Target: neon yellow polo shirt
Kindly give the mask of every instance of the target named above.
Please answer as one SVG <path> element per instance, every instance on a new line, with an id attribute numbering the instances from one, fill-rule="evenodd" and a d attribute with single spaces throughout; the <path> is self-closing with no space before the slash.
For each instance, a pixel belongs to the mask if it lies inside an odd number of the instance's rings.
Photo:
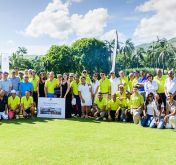
<path id="1" fill-rule="evenodd" d="M 108 109 L 111 110 L 116 111 L 120 106 L 120 100 L 116 99 L 116 100 L 115 102 L 112 98 L 108 103 Z"/>
<path id="2" fill-rule="evenodd" d="M 59 85 L 59 80 L 54 78 L 51 82 L 50 79 L 46 80 L 45 85 L 45 86 L 47 89 L 47 93 L 49 93 L 53 94 L 54 93 L 54 89 Z"/>
<path id="3" fill-rule="evenodd" d="M 100 83 L 99 91 L 102 93 L 108 93 L 109 92 L 109 88 L 111 85 L 111 84 L 110 80 L 106 78 L 107 79 L 103 80 L 102 79 L 99 81 Z"/>
<path id="4" fill-rule="evenodd" d="M 15 110 L 16 108 L 20 103 L 20 98 L 17 96 L 16 95 L 14 99 L 11 95 L 8 99 L 8 106 L 11 106 L 9 107 L 13 109 L 11 110 Z"/>
<path id="5" fill-rule="evenodd" d="M 125 77 L 121 78 L 120 76 L 120 80 L 121 84 L 126 84 L 124 85 L 124 89 L 126 92 L 128 85 L 128 77 Z"/>
<path id="6" fill-rule="evenodd" d="M 144 99 L 142 95 L 138 93 L 139 94 L 132 94 L 130 98 L 130 102 L 131 108 L 135 108 L 134 109 L 138 108 L 144 103 Z"/>
<path id="7" fill-rule="evenodd" d="M 121 99 L 125 99 L 126 97 L 126 92 L 125 91 L 122 93 L 119 91 L 116 92 L 116 97 Z"/>
<path id="8" fill-rule="evenodd" d="M 134 78 L 133 82 L 133 86 L 136 86 L 134 85 L 138 84 L 138 79 L 136 78 Z"/>
<path id="9" fill-rule="evenodd" d="M 99 109 L 103 109 L 104 106 L 107 106 L 107 100 L 104 98 L 102 98 L 101 102 L 98 97 L 97 99 L 96 97 L 94 104 L 95 102 L 95 106 L 96 104 Z"/>
<path id="10" fill-rule="evenodd" d="M 36 92 L 38 87 L 37 84 L 39 80 L 36 76 L 34 79 L 32 78 L 29 79 L 29 82 L 31 82 L 33 86 L 34 92 Z"/>
<path id="11" fill-rule="evenodd" d="M 28 99 L 28 101 L 26 96 L 23 96 L 21 100 L 21 102 L 24 106 L 25 109 L 29 108 L 33 103 L 33 97 L 31 95 Z"/>
<path id="12" fill-rule="evenodd" d="M 80 84 L 81 83 L 77 83 L 76 80 L 73 80 L 70 85 L 70 86 L 72 89 L 72 91 L 74 95 L 78 95 L 79 94 L 78 87 Z"/>
<path id="13" fill-rule="evenodd" d="M 165 89 L 164 85 L 167 78 L 167 76 L 166 75 L 162 75 L 161 79 L 160 77 L 159 79 L 158 76 L 155 76 L 154 79 L 156 82 L 158 86 L 157 94 L 158 93 L 165 93 Z"/>
<path id="14" fill-rule="evenodd" d="M 133 81 L 129 80 L 131 81 L 128 81 L 128 85 L 127 90 L 130 92 L 132 92 L 134 84 L 134 79 Z"/>

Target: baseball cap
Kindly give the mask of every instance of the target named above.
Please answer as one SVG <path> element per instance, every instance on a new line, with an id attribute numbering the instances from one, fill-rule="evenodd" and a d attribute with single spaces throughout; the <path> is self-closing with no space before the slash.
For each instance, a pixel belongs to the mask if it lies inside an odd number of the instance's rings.
<path id="1" fill-rule="evenodd" d="M 15 90 L 11 90 L 11 94 L 16 94 L 16 91 Z"/>

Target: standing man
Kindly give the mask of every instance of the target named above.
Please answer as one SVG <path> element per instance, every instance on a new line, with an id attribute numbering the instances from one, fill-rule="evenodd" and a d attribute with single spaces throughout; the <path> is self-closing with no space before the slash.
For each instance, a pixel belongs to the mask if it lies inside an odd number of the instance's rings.
<path id="1" fill-rule="evenodd" d="M 33 99 L 36 104 L 37 107 L 38 103 L 38 92 L 39 88 L 38 90 L 39 83 L 39 80 L 37 76 L 36 77 L 36 73 L 33 69 L 32 71 L 32 77 L 28 80 L 31 82 L 33 86 Z"/>
<path id="2" fill-rule="evenodd" d="M 118 92 L 118 87 L 120 83 L 120 79 L 115 76 L 115 72 L 113 71 L 110 72 L 111 78 L 110 77 L 111 87 L 111 97 L 112 99 L 115 93 L 116 95 L 117 90 Z"/>
<path id="3" fill-rule="evenodd" d="M 111 83 L 109 79 L 107 78 L 105 73 L 103 72 L 101 73 L 100 74 L 101 78 L 99 82 L 100 83 L 99 87 L 99 91 L 103 97 L 104 98 L 107 100 L 110 100 L 111 98 Z"/>
<path id="4" fill-rule="evenodd" d="M 164 74 L 163 76 L 162 73 L 161 69 L 157 69 L 156 72 L 156 77 L 155 75 L 154 79 L 156 82 L 158 86 L 158 88 L 157 92 L 159 96 L 164 104 L 164 107 L 166 111 L 166 102 L 165 87 L 165 82 L 167 78 Z"/>
<path id="5" fill-rule="evenodd" d="M 119 80 L 120 78 L 120 84 L 123 84 L 124 86 L 125 92 L 127 90 L 128 86 L 128 76 L 127 78 L 122 70 L 119 72 L 119 77 L 120 75 Z"/>
<path id="6" fill-rule="evenodd" d="M 172 92 L 174 100 L 176 100 L 176 77 L 175 79 L 174 74 L 172 70 L 168 71 L 168 77 L 165 82 L 165 92 L 166 98 L 170 92 L 171 94 Z"/>
<path id="7" fill-rule="evenodd" d="M 81 116 L 81 100 L 79 96 L 79 93 L 78 88 L 80 84 L 79 81 L 79 75 L 76 74 L 73 81 L 70 83 L 70 87 L 72 92 L 72 99 L 75 98 L 76 100 L 76 107 L 74 107 L 75 113 L 74 111 L 75 115 L 79 116 L 77 115 L 79 115 L 80 118 Z"/>
<path id="8" fill-rule="evenodd" d="M 54 72 L 50 72 L 49 74 L 49 78 L 50 79 L 46 80 L 45 85 L 45 89 L 44 87 L 45 91 L 45 97 L 52 98 L 54 98 L 54 90 L 59 84 L 59 80 L 55 78 L 54 77 Z"/>
<path id="9" fill-rule="evenodd" d="M 145 92 L 144 85 L 147 80 L 146 74 L 144 70 L 143 70 L 140 72 L 141 76 L 142 77 L 138 78 L 138 81 L 136 85 L 138 86 L 139 93 L 145 98 L 145 94 L 146 96 Z"/>
<path id="10" fill-rule="evenodd" d="M 26 91 L 30 91 L 31 92 L 31 96 L 33 91 L 33 86 L 31 82 L 29 82 L 29 78 L 26 74 L 24 77 L 24 82 L 21 82 L 19 88 L 19 92 L 21 97 L 25 96 Z"/>
<path id="11" fill-rule="evenodd" d="M 0 89 L 2 89 L 5 93 L 5 94 L 7 97 L 10 93 L 12 88 L 12 84 L 10 80 L 8 78 L 8 72 L 4 72 L 3 74 L 3 78 L 0 82 Z"/>
<path id="12" fill-rule="evenodd" d="M 16 71 L 14 70 L 12 70 L 12 78 L 11 76 L 10 80 L 12 84 L 12 90 L 15 90 L 17 95 L 19 96 L 19 88 L 20 82 L 20 78 L 16 76 Z"/>

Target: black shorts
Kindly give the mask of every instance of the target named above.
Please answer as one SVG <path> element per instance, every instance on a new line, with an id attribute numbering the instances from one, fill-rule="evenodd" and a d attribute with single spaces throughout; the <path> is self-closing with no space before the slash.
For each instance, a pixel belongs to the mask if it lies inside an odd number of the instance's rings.
<path id="1" fill-rule="evenodd" d="M 115 120 L 115 116 L 116 112 L 115 110 L 111 110 L 110 113 L 110 117 L 111 115 L 112 120 Z"/>
<path id="2" fill-rule="evenodd" d="M 24 110 L 27 114 L 31 114 L 31 111 L 29 107 L 28 109 Z"/>

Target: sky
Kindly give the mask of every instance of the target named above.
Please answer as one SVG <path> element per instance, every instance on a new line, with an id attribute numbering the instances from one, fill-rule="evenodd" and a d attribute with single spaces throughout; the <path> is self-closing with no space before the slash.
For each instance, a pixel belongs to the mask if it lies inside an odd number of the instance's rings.
<path id="1" fill-rule="evenodd" d="M 115 30 L 117 30 L 119 35 L 119 40 L 123 43 L 126 39 L 131 38 L 135 44 L 147 43 L 156 40 L 157 36 L 161 38 L 165 37 L 168 39 L 176 37 L 176 0 L 0 0 L 0 53 L 11 53 L 17 50 L 18 46 L 25 46 L 28 50 L 28 54 L 34 54 L 36 55 L 45 54 L 52 44 L 56 44 L 60 45 L 65 44 L 69 45 L 77 39 L 84 37 L 95 37 L 104 40 L 112 40 L 115 36 Z"/>

